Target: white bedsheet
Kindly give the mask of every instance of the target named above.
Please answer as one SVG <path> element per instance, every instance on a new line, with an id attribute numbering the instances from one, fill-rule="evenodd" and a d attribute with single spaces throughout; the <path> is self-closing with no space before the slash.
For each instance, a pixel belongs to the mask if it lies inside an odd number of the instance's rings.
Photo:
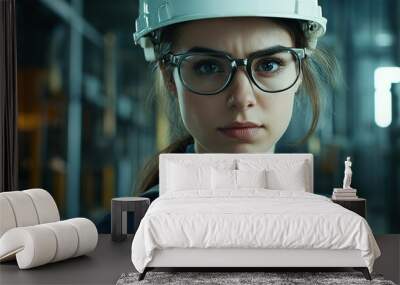
<path id="1" fill-rule="evenodd" d="M 333 249 L 358 249 L 371 273 L 374 261 L 381 254 L 371 230 L 365 219 L 351 211 L 345 209 L 323 196 L 306 192 L 270 190 L 253 188 L 230 192 L 220 192 L 218 197 L 202 192 L 200 197 L 198 190 L 166 193 L 153 201 L 141 222 L 132 242 L 131 258 L 136 269 L 141 273 L 152 259 L 154 249 L 161 249 L 173 247 L 186 248 L 190 247 L 199 248 L 272 248 Z"/>

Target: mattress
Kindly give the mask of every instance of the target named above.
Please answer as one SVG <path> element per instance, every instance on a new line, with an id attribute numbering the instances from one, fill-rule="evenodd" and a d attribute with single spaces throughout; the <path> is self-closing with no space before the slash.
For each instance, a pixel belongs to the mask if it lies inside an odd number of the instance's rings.
<path id="1" fill-rule="evenodd" d="M 362 217 L 334 203 L 326 197 L 308 192 L 281 190 L 270 190 L 259 188 L 249 188 L 238 191 L 220 191 L 209 195 L 196 189 L 177 192 L 168 192 L 153 201 L 141 222 L 132 242 L 131 258 L 134 266 L 139 272 L 143 272 L 145 268 L 153 258 L 156 250 L 177 248 L 220 249 L 308 249 L 359 250 L 367 268 L 372 272 L 374 260 L 380 256 L 380 252 L 367 221 Z"/>

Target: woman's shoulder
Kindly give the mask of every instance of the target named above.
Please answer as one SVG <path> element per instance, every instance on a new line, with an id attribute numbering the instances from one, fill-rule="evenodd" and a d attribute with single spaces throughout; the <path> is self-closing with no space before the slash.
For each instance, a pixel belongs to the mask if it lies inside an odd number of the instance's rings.
<path id="1" fill-rule="evenodd" d="M 151 202 L 159 196 L 159 184 L 157 184 L 153 186 L 146 191 L 140 194 L 140 197 L 144 197 L 149 198 Z"/>
<path id="2" fill-rule="evenodd" d="M 188 144 L 186 147 L 185 152 L 188 153 L 195 153 L 194 146 L 193 142 L 192 144 Z"/>

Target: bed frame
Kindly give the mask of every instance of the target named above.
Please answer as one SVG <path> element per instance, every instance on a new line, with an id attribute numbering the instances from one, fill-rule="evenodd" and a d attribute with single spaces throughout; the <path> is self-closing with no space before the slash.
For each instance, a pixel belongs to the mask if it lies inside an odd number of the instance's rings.
<path id="1" fill-rule="evenodd" d="M 138 280 L 143 280 L 147 272 L 159 268 L 209 268 L 213 269 L 222 268 L 229 268 L 235 271 L 250 271 L 255 268 L 259 269 L 298 268 L 311 268 L 309 269 L 322 268 L 330 269 L 337 268 L 353 268 L 354 270 L 361 271 L 367 280 L 371 280 L 370 274 L 364 260 L 362 259 L 360 250 L 301 249 L 279 249 L 235 248 L 168 248 L 164 249 L 155 249 L 153 258 L 147 265 L 143 272 L 139 276 Z M 275 159 L 278 157 L 286 159 L 301 160 L 307 160 L 309 167 L 309 187 L 306 191 L 313 193 L 313 158 L 312 154 L 262 154 L 246 153 L 234 154 L 217 153 L 213 154 L 161 154 L 159 161 L 159 180 L 160 178 L 159 190 L 161 195 L 167 190 L 162 186 L 165 185 L 168 178 L 166 174 L 167 160 L 183 159 L 196 160 L 226 159 L 249 158 L 268 158 Z"/>
<path id="2" fill-rule="evenodd" d="M 224 249 L 218 248 L 203 249 L 195 248 L 170 248 L 161 250 L 159 249 L 155 250 L 152 261 L 148 264 L 143 273 L 140 274 L 138 280 L 143 280 L 147 272 L 157 268 L 231 268 L 237 271 L 244 271 L 256 268 L 260 269 L 283 268 L 287 269 L 292 268 L 320 268 L 328 268 L 349 267 L 362 272 L 367 281 L 372 279 L 359 250 L 347 250 L 293 249 L 248 249 L 228 248 Z"/>

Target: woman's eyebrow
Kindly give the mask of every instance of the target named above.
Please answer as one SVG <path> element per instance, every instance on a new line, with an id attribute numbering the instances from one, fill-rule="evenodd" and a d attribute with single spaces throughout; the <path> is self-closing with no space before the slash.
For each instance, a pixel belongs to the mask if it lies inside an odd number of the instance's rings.
<path id="1" fill-rule="evenodd" d="M 231 54 L 225 51 L 209 48 L 207 47 L 195 46 L 185 51 L 188 52 L 210 52 L 223 54 L 227 54 L 231 56 L 232 56 Z M 254 54 L 261 51 L 271 51 L 286 47 L 280 45 L 276 45 L 274 46 L 270 46 L 270 47 L 254 51 L 246 56 L 249 57 Z"/>

